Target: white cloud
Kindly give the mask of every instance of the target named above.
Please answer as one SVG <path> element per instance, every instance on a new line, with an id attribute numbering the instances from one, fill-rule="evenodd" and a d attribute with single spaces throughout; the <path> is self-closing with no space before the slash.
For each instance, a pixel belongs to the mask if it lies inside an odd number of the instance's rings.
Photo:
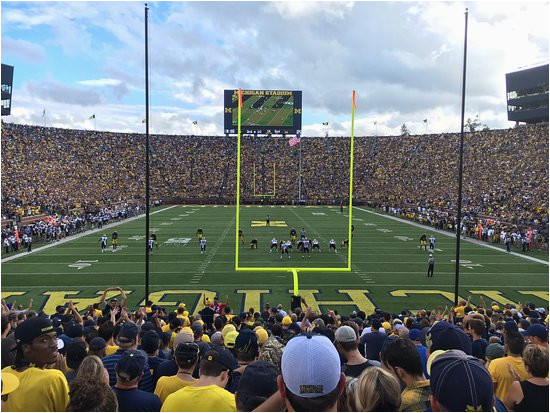
<path id="1" fill-rule="evenodd" d="M 121 81 L 117 79 L 112 79 L 104 78 L 102 79 L 95 79 L 78 81 L 77 83 L 87 86 L 101 87 L 106 86 L 116 86 L 121 84 L 122 82 Z"/>
<path id="2" fill-rule="evenodd" d="M 8 36 L 2 36 L 1 42 L 2 44 L 2 52 L 6 55 L 11 55 L 20 57 L 27 61 L 34 63 L 44 63 L 45 59 L 45 51 L 43 47 L 35 43 L 20 39 L 13 39 Z"/>

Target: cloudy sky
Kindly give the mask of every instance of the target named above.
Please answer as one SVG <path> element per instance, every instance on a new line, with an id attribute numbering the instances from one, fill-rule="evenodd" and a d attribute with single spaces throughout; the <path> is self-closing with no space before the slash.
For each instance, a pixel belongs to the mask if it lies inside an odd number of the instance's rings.
<path id="1" fill-rule="evenodd" d="M 328 121 L 331 135 L 350 135 L 350 91 L 357 90 L 356 135 L 398 134 L 404 122 L 412 133 L 424 133 L 427 125 L 429 133 L 459 131 L 465 7 L 469 8 L 468 55 L 466 117 L 479 116 L 481 122 L 492 128 L 505 128 L 514 124 L 507 121 L 506 108 L 505 73 L 524 67 L 548 63 L 548 2 L 311 2 L 230 2 L 150 2 L 150 43 L 151 129 L 152 133 L 199 134 L 221 134 L 223 130 L 223 90 L 237 88 L 303 90 L 303 136 L 325 135 L 326 130 L 322 123 Z M 20 2 L 2 1 L 1 6 L 1 62 L 15 66 L 12 111 L 3 121 L 73 128 L 93 128 L 92 114 L 96 115 L 95 127 L 99 130 L 144 132 L 144 2 Z"/>

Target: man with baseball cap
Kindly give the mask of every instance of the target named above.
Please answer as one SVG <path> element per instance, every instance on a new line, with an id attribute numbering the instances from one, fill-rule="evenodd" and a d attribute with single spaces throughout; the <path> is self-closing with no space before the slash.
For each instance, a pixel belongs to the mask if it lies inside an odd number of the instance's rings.
<path id="1" fill-rule="evenodd" d="M 472 355 L 472 344 L 470 339 L 464 331 L 455 325 L 443 320 L 444 321 L 435 322 L 429 330 L 426 336 L 427 352 L 432 353 L 437 350 L 447 350 L 456 349 L 462 351 L 468 355 Z"/>
<path id="2" fill-rule="evenodd" d="M 335 339 L 334 343 L 338 351 L 347 361 L 342 366 L 341 370 L 347 377 L 357 377 L 367 368 L 375 366 L 380 366 L 380 362 L 369 360 L 362 356 L 358 349 L 358 339 L 354 329 L 349 326 L 345 325 L 338 328 L 335 333 Z"/>
<path id="3" fill-rule="evenodd" d="M 272 363 L 260 360 L 248 365 L 241 377 L 235 395 L 237 411 L 245 412 L 252 411 L 272 395 L 277 392 L 277 380 L 278 374 L 277 369 Z"/>
<path id="4" fill-rule="evenodd" d="M 155 394 L 160 398 L 163 403 L 169 395 L 187 386 L 195 384 L 198 380 L 193 377 L 193 373 L 199 359 L 199 346 L 193 342 L 182 342 L 174 349 L 174 359 L 178 366 L 178 370 L 177 375 L 160 377 L 155 388 Z"/>
<path id="5" fill-rule="evenodd" d="M 470 356 L 459 350 L 442 350 L 440 354 L 429 361 L 431 395 L 430 402 L 433 411 L 493 411 L 495 400 L 491 376 L 482 364 L 474 357 Z"/>
<path id="6" fill-rule="evenodd" d="M 102 359 L 103 364 L 109 374 L 109 385 L 113 387 L 116 382 L 116 375 L 115 366 L 125 351 L 137 349 L 138 343 L 137 339 L 139 331 L 137 325 L 131 322 L 123 323 L 115 339 L 115 341 L 119 348 L 115 353 Z M 139 382 L 139 389 L 145 391 L 152 393 L 154 390 L 154 386 L 148 363 L 146 362 L 142 373 L 144 373 Z"/>
<path id="7" fill-rule="evenodd" d="M 528 339 L 531 344 L 536 344 L 545 347 L 547 351 L 549 348 L 548 335 L 548 331 L 543 324 L 531 324 L 528 328 L 525 334 L 526 338 Z"/>
<path id="8" fill-rule="evenodd" d="M 144 370 L 146 363 L 146 357 L 142 351 L 133 349 L 123 352 L 120 357 L 115 366 L 116 376 L 116 383 L 113 389 L 117 397 L 119 407 L 118 411 L 125 412 L 145 412 L 149 411 L 156 412 L 160 411 L 161 402 L 157 395 L 138 389 L 138 384 L 143 376 Z"/>
<path id="9" fill-rule="evenodd" d="M 43 317 L 32 317 L 19 324 L 15 332 L 17 347 L 15 365 L 3 369 L 1 374 L 10 373 L 17 377 L 20 382 L 19 387 L 12 392 L 3 407 L 3 411 L 64 411 L 69 401 L 69 388 L 64 374 L 60 370 L 44 368 L 48 365 L 56 362 L 58 355 L 58 345 L 57 336 L 51 320 Z"/>
<path id="10" fill-rule="evenodd" d="M 183 408 L 187 411 L 217 412 L 221 411 L 226 412 L 232 412 L 236 411 L 235 395 L 224 389 L 231 376 L 231 372 L 236 366 L 236 362 L 232 354 L 226 349 L 222 347 L 217 348 L 206 352 L 200 363 L 200 377 L 197 383 L 191 386 L 187 386 L 168 396 L 162 406 L 161 412 L 180 412 Z"/>
<path id="11" fill-rule="evenodd" d="M 380 361 L 379 354 L 382 348 L 384 342 L 386 338 L 386 333 L 380 330 L 382 326 L 382 323 L 380 319 L 376 317 L 372 317 L 370 323 L 370 332 L 364 333 L 361 337 L 361 343 L 365 343 L 365 354 L 368 359 L 373 360 Z"/>
<path id="12" fill-rule="evenodd" d="M 279 395 L 283 398 L 288 411 L 336 411 L 338 399 L 344 388 L 345 382 L 345 375 L 341 372 L 339 355 L 335 347 L 327 337 L 320 335 L 313 335 L 309 334 L 298 336 L 291 339 L 286 346 L 282 356 L 281 369 L 282 373 L 278 378 Z"/>

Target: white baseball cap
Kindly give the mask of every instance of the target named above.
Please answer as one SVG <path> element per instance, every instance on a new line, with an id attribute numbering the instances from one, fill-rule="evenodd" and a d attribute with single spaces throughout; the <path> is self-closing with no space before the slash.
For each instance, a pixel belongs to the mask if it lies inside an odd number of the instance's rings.
<path id="1" fill-rule="evenodd" d="M 307 398 L 314 398 L 329 394 L 337 387 L 341 376 L 340 358 L 336 349 L 332 342 L 327 337 L 320 335 L 311 335 L 309 332 L 307 335 L 294 337 L 288 343 L 283 352 L 281 364 L 282 377 L 287 388 L 294 394 L 300 397 Z"/>

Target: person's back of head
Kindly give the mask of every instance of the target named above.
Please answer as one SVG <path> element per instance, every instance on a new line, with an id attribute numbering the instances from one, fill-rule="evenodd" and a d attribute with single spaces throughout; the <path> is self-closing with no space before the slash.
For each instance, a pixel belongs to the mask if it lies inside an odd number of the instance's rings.
<path id="1" fill-rule="evenodd" d="M 422 376 L 423 374 L 422 362 L 420 354 L 415 345 L 411 340 L 403 338 L 399 338 L 383 348 L 380 354 L 381 362 L 386 366 L 394 370 L 399 377 L 402 378 L 402 373 L 399 369 L 403 370 L 407 374 L 414 377 Z"/>
<path id="2" fill-rule="evenodd" d="M 84 358 L 79 367 L 77 371 L 76 377 L 81 377 L 90 380 L 98 381 L 99 382 L 106 379 L 106 384 L 110 383 L 109 382 L 108 375 L 106 377 L 106 371 L 100 358 L 94 355 L 89 355 Z"/>
<path id="3" fill-rule="evenodd" d="M 511 331 L 506 333 L 505 340 L 505 344 L 507 351 L 508 356 L 513 355 L 521 355 L 525 346 L 525 343 L 523 335 L 520 332 Z"/>
<path id="4" fill-rule="evenodd" d="M 98 336 L 102 338 L 107 342 L 113 337 L 114 330 L 114 326 L 112 322 L 111 321 L 107 321 L 105 322 L 99 326 L 98 332 Z"/>
<path id="5" fill-rule="evenodd" d="M 534 344 L 529 344 L 524 349 L 522 357 L 525 365 L 528 371 L 533 377 L 544 378 L 548 377 L 549 367 L 549 348 Z"/>
<path id="6" fill-rule="evenodd" d="M 69 386 L 69 397 L 70 401 L 66 411 L 71 412 L 114 412 L 118 411 L 118 403 L 117 398 L 112 389 L 105 383 L 93 381 L 86 377 L 76 377 Z"/>
<path id="7" fill-rule="evenodd" d="M 475 318 L 470 320 L 469 320 L 468 324 L 469 328 L 477 335 L 482 337 L 485 332 L 485 322 L 479 319 Z"/>
<path id="8" fill-rule="evenodd" d="M 353 402 L 357 411 L 398 411 L 401 403 L 401 390 L 397 379 L 383 369 L 376 367 L 371 367 L 363 371 L 354 387 L 355 393 L 347 397 L 353 397 Z"/>

